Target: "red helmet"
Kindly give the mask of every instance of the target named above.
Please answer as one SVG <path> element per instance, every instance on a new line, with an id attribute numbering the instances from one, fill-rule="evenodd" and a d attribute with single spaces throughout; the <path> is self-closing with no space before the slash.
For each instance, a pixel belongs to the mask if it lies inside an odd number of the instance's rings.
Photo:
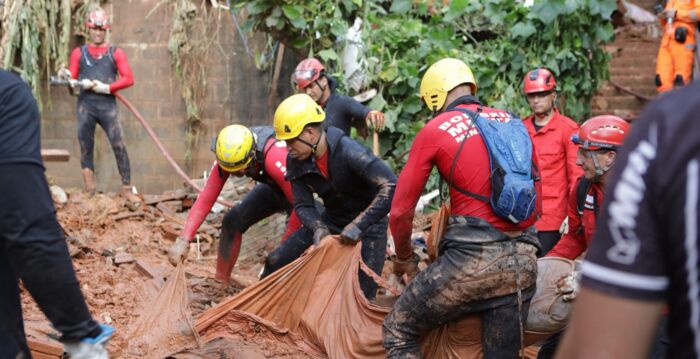
<path id="1" fill-rule="evenodd" d="M 292 76 L 292 79 L 296 87 L 300 89 L 304 89 L 311 84 L 316 81 L 325 70 L 325 68 L 321 62 L 315 58 L 307 58 L 299 63 L 296 68 Z"/>
<path id="2" fill-rule="evenodd" d="M 572 135 L 572 141 L 583 149 L 590 150 L 595 150 L 604 149 L 615 150 L 623 144 L 625 137 L 629 131 L 629 124 L 624 120 L 616 116 L 608 115 L 600 115 L 592 118 L 585 122 L 580 128 L 577 134 Z"/>
<path id="3" fill-rule="evenodd" d="M 109 18 L 107 14 L 104 10 L 100 9 L 95 9 L 89 13 L 86 19 L 86 26 L 90 29 L 101 28 L 99 29 L 108 30 L 110 27 L 110 23 Z"/>
<path id="4" fill-rule="evenodd" d="M 554 76 L 551 71 L 545 68 L 537 68 L 527 73 L 525 77 L 523 87 L 523 91 L 525 94 L 551 91 L 555 90 L 556 86 L 556 82 Z"/>

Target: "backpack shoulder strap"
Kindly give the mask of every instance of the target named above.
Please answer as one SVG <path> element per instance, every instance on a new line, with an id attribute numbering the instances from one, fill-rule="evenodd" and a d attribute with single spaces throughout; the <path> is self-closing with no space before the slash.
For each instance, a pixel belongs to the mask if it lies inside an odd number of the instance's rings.
<path id="1" fill-rule="evenodd" d="M 577 186 L 576 193 L 576 197 L 577 211 L 581 216 L 585 207 L 585 202 L 589 191 L 593 183 L 593 182 L 589 180 L 582 176 Z M 594 200 L 594 211 L 597 216 L 597 203 L 595 203 L 595 197 Z"/>
<path id="2" fill-rule="evenodd" d="M 448 177 L 446 181 L 449 186 L 451 186 L 461 193 L 470 197 L 478 199 L 486 202 L 490 202 L 489 198 L 475 193 L 470 192 L 461 188 L 453 183 L 452 179 L 454 171 L 455 166 L 460 153 L 466 140 L 468 134 L 476 124 L 476 119 L 479 114 L 482 110 L 482 106 L 479 106 L 476 113 L 462 108 L 456 107 L 451 111 L 458 111 L 468 115 L 470 117 L 471 123 L 467 129 L 458 149 L 453 159 Z"/>

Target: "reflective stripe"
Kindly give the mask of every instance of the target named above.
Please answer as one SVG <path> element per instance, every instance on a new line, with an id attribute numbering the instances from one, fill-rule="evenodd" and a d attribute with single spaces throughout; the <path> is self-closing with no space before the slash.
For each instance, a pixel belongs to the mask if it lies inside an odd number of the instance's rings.
<path id="1" fill-rule="evenodd" d="M 691 19 L 693 22 L 697 22 L 698 20 L 695 10 L 690 10 L 690 11 L 689 15 Z"/>
<path id="2" fill-rule="evenodd" d="M 698 284 L 698 234 L 697 225 L 698 187 L 699 167 L 698 160 L 693 160 L 688 163 L 687 170 L 686 203 L 684 212 L 685 216 L 685 236 L 686 262 L 687 282 L 689 289 L 687 294 L 690 306 L 690 311 L 689 326 L 693 333 L 694 338 L 695 358 L 700 352 L 700 337 L 698 334 L 700 331 L 700 304 L 697 299 L 700 292 Z"/>
<path id="3" fill-rule="evenodd" d="M 585 260 L 582 265 L 582 271 L 583 275 L 597 281 L 629 288 L 651 291 L 663 291 L 669 286 L 669 279 L 664 276 L 650 276 L 631 273 L 605 267 Z"/>

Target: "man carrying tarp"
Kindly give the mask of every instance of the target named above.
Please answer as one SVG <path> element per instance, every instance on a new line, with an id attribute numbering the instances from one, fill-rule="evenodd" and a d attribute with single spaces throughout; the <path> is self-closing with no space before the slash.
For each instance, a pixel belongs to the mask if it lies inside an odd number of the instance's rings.
<path id="1" fill-rule="evenodd" d="M 273 127 L 265 126 L 248 128 L 241 125 L 230 125 L 221 130 L 213 141 L 211 149 L 215 154 L 216 159 L 202 192 L 198 197 L 188 215 L 186 223 L 180 236 L 169 250 L 168 259 L 174 266 L 186 258 L 189 248 L 189 243 L 193 240 L 197 230 L 214 204 L 230 175 L 239 177 L 246 176 L 255 180 L 259 183 L 235 206 L 223 218 L 217 261 L 215 280 L 227 283 L 240 251 L 243 233 L 251 226 L 277 212 L 286 211 L 290 216 L 283 240 L 299 228 L 300 223 L 291 206 L 292 201 L 291 184 L 285 180 L 285 162 L 288 154 L 284 142 L 275 141 Z"/>
<path id="2" fill-rule="evenodd" d="M 510 112 L 483 106 L 475 96 L 477 85 L 470 68 L 460 60 L 448 58 L 434 63 L 423 76 L 420 88 L 421 98 L 436 115 L 417 135 L 412 145 L 407 162 L 399 178 L 390 216 L 390 226 L 396 246 L 395 275 L 416 274 L 418 258 L 412 251 L 410 241 L 415 206 L 434 165 L 450 188 L 450 216 L 445 234 L 439 245 L 439 257 L 412 280 L 385 319 L 383 327 L 384 343 L 388 358 L 422 358 L 418 339 L 433 329 L 475 313 L 481 314 L 483 324 L 482 341 L 485 358 L 516 358 L 521 347 L 522 326 L 525 322 L 529 301 L 534 293 L 537 273 L 536 253 L 539 245 L 533 225 L 539 208 L 539 182 L 536 176 L 536 160 L 532 143 L 522 122 Z M 492 147 L 491 139 L 504 140 L 503 134 L 510 140 L 504 146 Z M 501 205 L 509 200 L 510 206 Z"/>
<path id="3" fill-rule="evenodd" d="M 321 239 L 331 234 L 338 234 L 342 243 L 352 245 L 362 241 L 362 258 L 366 265 L 376 273 L 381 274 L 384 265 L 387 237 L 387 217 L 394 190 L 396 178 L 390 168 L 361 144 L 345 135 L 341 130 L 331 126 L 326 129 L 322 126 L 325 116 L 323 109 L 307 94 L 298 94 L 285 99 L 275 111 L 274 126 L 277 139 L 286 141 L 289 154 L 287 160 L 287 178 L 292 184 L 295 211 L 304 225 L 269 255 L 265 265 L 265 276 L 298 258 L 311 245 L 318 244 Z M 374 298 L 377 286 L 373 279 L 360 272 L 360 285 L 367 299 Z M 314 192 L 320 197 L 325 208 L 319 212 L 313 196 Z"/>

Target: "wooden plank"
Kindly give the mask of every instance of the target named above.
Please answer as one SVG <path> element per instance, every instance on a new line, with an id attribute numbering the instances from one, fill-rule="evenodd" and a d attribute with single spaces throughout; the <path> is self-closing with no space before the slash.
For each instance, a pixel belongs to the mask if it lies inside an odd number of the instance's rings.
<path id="1" fill-rule="evenodd" d="M 161 286 L 164 284 L 165 273 L 163 269 L 157 265 L 142 259 L 137 259 L 135 263 L 135 268 L 141 273 L 153 279 Z"/>
<path id="2" fill-rule="evenodd" d="M 41 149 L 41 155 L 44 162 L 68 162 L 70 158 L 70 154 L 67 150 L 57 149 Z"/>
<path id="3" fill-rule="evenodd" d="M 63 354 L 64 350 L 62 345 L 50 342 L 47 340 L 42 340 L 34 338 L 27 337 L 27 342 L 29 347 L 31 351 L 34 351 L 50 355 L 58 356 L 59 358 Z"/>

